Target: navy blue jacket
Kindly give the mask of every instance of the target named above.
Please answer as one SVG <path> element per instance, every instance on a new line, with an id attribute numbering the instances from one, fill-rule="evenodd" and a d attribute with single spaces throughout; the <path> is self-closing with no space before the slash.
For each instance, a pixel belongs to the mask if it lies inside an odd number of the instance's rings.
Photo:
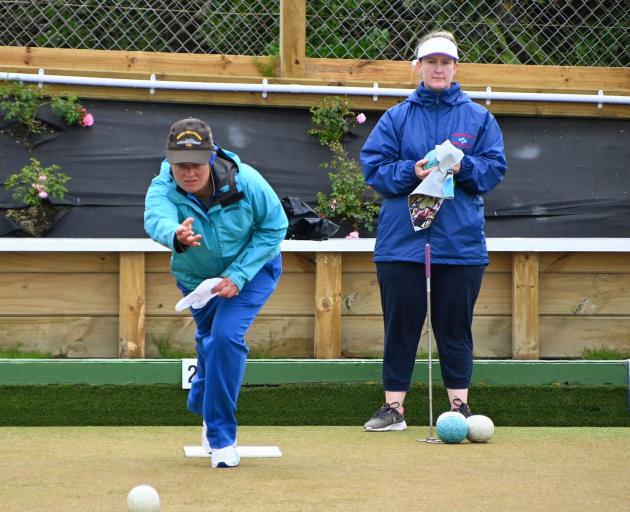
<path id="1" fill-rule="evenodd" d="M 494 116 L 483 107 L 472 102 L 456 83 L 441 93 L 425 88 L 423 84 L 403 102 L 387 110 L 376 125 L 361 150 L 360 158 L 366 182 L 382 196 L 383 200 L 377 232 L 374 262 L 397 261 L 424 262 L 424 246 L 428 241 L 431 245 L 432 264 L 477 265 L 489 263 L 484 232 L 484 202 L 482 196 L 500 183 L 507 169 L 502 134 Z M 447 139 L 464 152 L 460 172 L 455 175 L 455 199 L 444 201 L 431 226 L 424 230 L 414 232 L 407 206 L 407 197 L 420 182 L 415 173 L 415 163 Z"/>

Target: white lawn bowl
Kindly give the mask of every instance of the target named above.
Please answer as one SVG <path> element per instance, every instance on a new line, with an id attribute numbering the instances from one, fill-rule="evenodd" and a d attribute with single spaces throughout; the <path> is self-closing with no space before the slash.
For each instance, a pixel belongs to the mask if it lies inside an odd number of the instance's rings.
<path id="1" fill-rule="evenodd" d="M 160 500 L 159 495 L 155 489 L 149 485 L 143 484 L 135 487 L 129 492 L 127 500 L 128 508 L 128 512 L 159 512 L 160 508 Z"/>
<path id="2" fill-rule="evenodd" d="M 477 443 L 485 443 L 489 441 L 493 435 L 495 428 L 493 422 L 489 417 L 482 415 L 473 415 L 467 418 L 468 430 L 467 438 L 470 442 Z"/>

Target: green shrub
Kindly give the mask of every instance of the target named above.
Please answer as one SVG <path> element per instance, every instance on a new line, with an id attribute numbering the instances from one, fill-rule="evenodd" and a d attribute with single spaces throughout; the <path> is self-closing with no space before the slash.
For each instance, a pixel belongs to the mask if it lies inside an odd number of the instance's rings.
<path id="1" fill-rule="evenodd" d="M 357 120 L 357 116 L 351 108 L 349 100 L 345 97 L 331 96 L 327 96 L 317 105 L 311 107 L 312 121 L 314 128 L 309 129 L 307 133 L 318 139 L 321 145 L 327 145 L 334 142 L 340 142 L 346 134 L 350 132 L 352 128 L 358 124 Z"/>
<path id="2" fill-rule="evenodd" d="M 339 142 L 332 142 L 329 146 L 333 153 L 331 164 L 323 163 L 322 167 L 331 168 L 334 172 L 328 172 L 332 190 L 330 196 L 319 192 L 317 196 L 317 211 L 324 216 L 337 218 L 343 221 L 349 221 L 356 232 L 362 226 L 372 232 L 374 220 L 381 207 L 377 204 L 378 196 L 365 182 L 358 162 L 348 157 L 347 153 Z"/>
<path id="3" fill-rule="evenodd" d="M 65 98 L 61 96 L 53 97 L 51 100 L 51 106 L 53 113 L 63 119 L 68 126 L 72 126 L 81 124 L 87 112 L 85 108 L 79 103 L 76 95 L 69 95 Z"/>
<path id="4" fill-rule="evenodd" d="M 53 197 L 62 200 L 67 192 L 65 183 L 71 178 L 58 170 L 61 168 L 55 164 L 47 167 L 42 167 L 40 162 L 35 158 L 31 158 L 31 164 L 25 166 L 18 172 L 10 176 L 5 182 L 5 188 L 9 191 L 13 191 L 12 195 L 14 199 L 28 206 L 38 206 L 43 204 Z"/>
<path id="5" fill-rule="evenodd" d="M 36 87 L 26 87 L 22 81 L 16 81 L 0 88 L 0 106 L 4 111 L 4 120 L 14 120 L 26 126 L 30 133 L 39 133 L 42 128 L 42 124 L 36 117 L 37 111 L 42 101 L 42 92 Z"/>
<path id="6" fill-rule="evenodd" d="M 45 88 L 40 89 L 35 86 L 28 86 L 20 81 L 14 81 L 0 88 L 0 106 L 4 111 L 4 120 L 13 120 L 24 126 L 29 134 L 41 133 L 45 125 L 37 117 L 39 109 L 48 103 L 44 96 L 51 96 L 50 102 L 53 113 L 63 119 L 68 126 L 80 125 L 88 127 L 94 124 L 94 118 L 79 102 L 76 95 L 65 93 L 58 96 L 50 95 Z"/>

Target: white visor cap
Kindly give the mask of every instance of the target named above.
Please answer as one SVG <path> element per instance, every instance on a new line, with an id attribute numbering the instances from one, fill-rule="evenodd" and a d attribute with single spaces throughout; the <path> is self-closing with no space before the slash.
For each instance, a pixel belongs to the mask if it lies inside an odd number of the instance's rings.
<path id="1" fill-rule="evenodd" d="M 419 60 L 429 55 L 438 54 L 446 55 L 456 60 L 459 60 L 457 47 L 453 42 L 446 38 L 442 37 L 435 37 L 426 41 L 418 47 L 417 58 Z"/>

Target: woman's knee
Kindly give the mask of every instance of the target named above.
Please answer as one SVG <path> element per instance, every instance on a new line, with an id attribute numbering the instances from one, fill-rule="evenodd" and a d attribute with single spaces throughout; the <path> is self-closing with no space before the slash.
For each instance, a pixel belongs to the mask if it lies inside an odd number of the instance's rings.
<path id="1" fill-rule="evenodd" d="M 205 357 L 209 357 L 237 352 L 235 353 L 247 353 L 248 349 L 243 338 L 226 329 L 217 329 L 212 331 L 212 335 L 205 337 L 203 341 L 203 349 Z"/>

